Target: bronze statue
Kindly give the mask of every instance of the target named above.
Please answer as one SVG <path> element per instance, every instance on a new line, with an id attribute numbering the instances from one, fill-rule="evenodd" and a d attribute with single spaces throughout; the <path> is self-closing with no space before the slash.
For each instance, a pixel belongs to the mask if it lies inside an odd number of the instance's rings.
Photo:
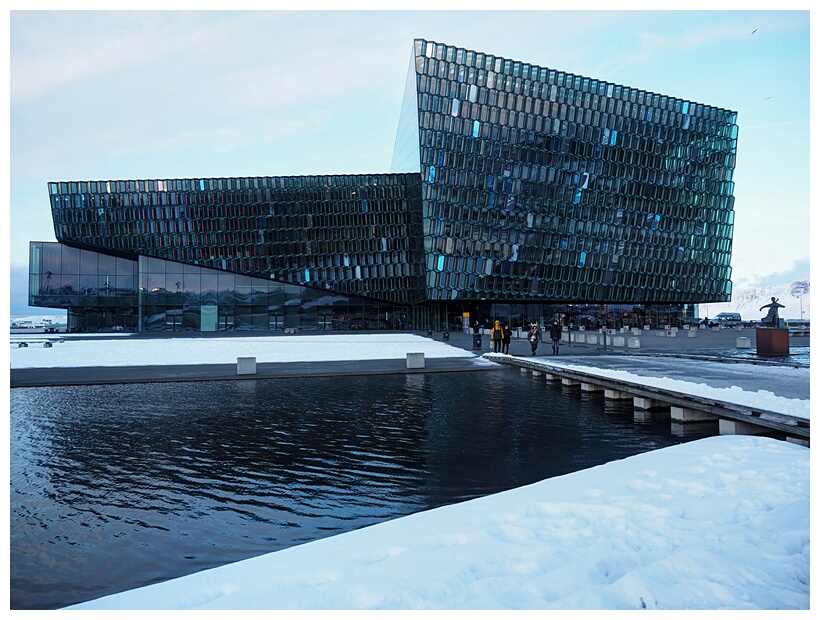
<path id="1" fill-rule="evenodd" d="M 777 302 L 780 301 L 774 297 L 770 297 L 772 302 L 763 306 L 758 310 L 762 311 L 764 307 L 768 309 L 767 315 L 761 320 L 761 324 L 774 328 L 779 327 L 779 321 L 778 308 L 785 307 Z"/>

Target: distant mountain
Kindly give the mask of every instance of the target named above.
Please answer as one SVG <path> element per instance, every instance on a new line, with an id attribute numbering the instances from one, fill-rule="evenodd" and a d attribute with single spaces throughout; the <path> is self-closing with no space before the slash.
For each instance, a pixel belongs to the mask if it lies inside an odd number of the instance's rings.
<path id="1" fill-rule="evenodd" d="M 801 319 L 801 303 L 802 305 L 802 318 L 810 320 L 810 280 L 798 280 L 788 284 L 734 290 L 731 302 L 699 304 L 699 316 L 712 318 L 720 312 L 739 312 L 743 320 L 759 320 L 766 316 L 766 310 L 760 311 L 761 307 L 771 302 L 771 298 L 775 297 L 784 307 L 779 309 L 779 317 L 786 319 Z"/>

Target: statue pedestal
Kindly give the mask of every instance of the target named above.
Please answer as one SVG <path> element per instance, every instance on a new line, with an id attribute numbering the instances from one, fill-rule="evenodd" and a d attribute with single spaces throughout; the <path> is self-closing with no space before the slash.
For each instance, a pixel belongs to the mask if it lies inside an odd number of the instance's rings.
<path id="1" fill-rule="evenodd" d="M 788 329 L 780 328 L 756 328 L 756 340 L 757 354 L 761 356 L 786 356 L 790 354 L 789 347 L 789 333 Z"/>

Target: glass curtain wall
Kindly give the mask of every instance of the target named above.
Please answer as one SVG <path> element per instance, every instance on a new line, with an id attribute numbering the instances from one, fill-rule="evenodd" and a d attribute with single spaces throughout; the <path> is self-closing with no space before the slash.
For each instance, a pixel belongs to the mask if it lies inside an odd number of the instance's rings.
<path id="1" fill-rule="evenodd" d="M 732 177 L 736 159 L 737 129 L 735 112 L 435 42 L 415 40 L 416 91 L 405 95 L 417 103 L 428 299 L 474 299 L 662 303 L 728 301 L 731 295 L 730 266 L 734 205 Z"/>
<path id="2" fill-rule="evenodd" d="M 29 305 L 67 309 L 67 328 L 72 331 L 95 331 L 103 329 L 133 331 L 137 325 L 137 282 L 138 278 L 137 261 L 72 247 L 53 242 L 31 242 L 29 265 Z"/>
<path id="3" fill-rule="evenodd" d="M 284 283 L 141 256 L 139 260 L 140 331 L 266 331 L 411 329 L 414 312 L 408 307 L 365 297 L 340 294 L 330 290 L 322 291 Z"/>

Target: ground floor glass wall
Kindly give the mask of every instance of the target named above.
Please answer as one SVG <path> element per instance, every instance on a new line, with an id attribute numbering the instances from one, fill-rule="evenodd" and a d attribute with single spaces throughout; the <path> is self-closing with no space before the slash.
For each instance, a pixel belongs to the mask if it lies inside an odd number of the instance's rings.
<path id="1" fill-rule="evenodd" d="M 498 319 L 514 327 L 525 327 L 536 321 L 542 326 L 557 320 L 571 329 L 680 326 L 696 322 L 695 307 L 689 304 L 591 304 L 507 303 L 483 301 L 441 301 L 412 305 L 401 305 L 369 298 L 337 293 L 331 289 L 320 290 L 153 258 L 141 257 L 137 261 L 70 247 L 57 243 L 33 242 L 30 247 L 29 301 L 31 305 L 67 309 L 70 331 L 214 331 L 351 330 L 468 331 L 476 326 L 489 327 Z"/>
<path id="2" fill-rule="evenodd" d="M 152 258 L 141 257 L 139 263 L 139 331 L 223 331 L 338 330 L 421 329 L 414 313 L 407 307 L 377 300 L 335 293 L 332 289 L 319 290 Z"/>

